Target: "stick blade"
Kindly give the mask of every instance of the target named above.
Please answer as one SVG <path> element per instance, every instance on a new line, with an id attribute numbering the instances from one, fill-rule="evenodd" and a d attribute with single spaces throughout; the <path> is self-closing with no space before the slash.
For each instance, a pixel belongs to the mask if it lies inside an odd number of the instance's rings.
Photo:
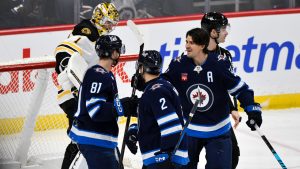
<path id="1" fill-rule="evenodd" d="M 140 32 L 137 26 L 132 20 L 128 20 L 127 23 L 127 25 L 134 34 L 136 37 L 140 46 L 144 43 L 143 38 L 143 36 Z"/>

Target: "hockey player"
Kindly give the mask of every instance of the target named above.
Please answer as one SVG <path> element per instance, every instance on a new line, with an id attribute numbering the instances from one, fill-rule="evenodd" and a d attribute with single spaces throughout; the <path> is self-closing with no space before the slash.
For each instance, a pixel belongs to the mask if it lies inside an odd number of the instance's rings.
<path id="1" fill-rule="evenodd" d="M 220 60 L 225 61 L 229 70 L 233 73 L 234 73 L 234 69 L 232 63 L 232 57 L 229 51 L 223 48 L 218 45 L 220 43 L 224 43 L 226 38 L 228 34 L 229 25 L 227 17 L 222 14 L 218 12 L 209 12 L 204 15 L 201 20 L 201 28 L 205 29 L 208 33 L 209 33 L 210 37 L 208 48 L 208 53 L 210 53 L 215 54 L 215 58 L 220 61 Z M 238 163 L 240 153 L 236 137 L 235 136 L 233 129 L 231 127 L 232 152 L 232 169 L 235 169 Z M 229 98 L 229 102 L 231 114 L 235 122 L 234 127 L 235 129 L 239 123 L 241 119 L 241 117 L 238 112 L 237 109 L 236 104 L 235 106 L 232 102 Z M 236 98 L 234 98 L 235 104 L 236 102 Z"/>
<path id="2" fill-rule="evenodd" d="M 240 77 L 233 75 L 226 66 L 226 62 L 218 61 L 215 58 L 216 53 L 208 53 L 209 35 L 203 28 L 195 28 L 187 32 L 186 37 L 186 48 L 187 54 L 179 57 L 172 61 L 164 75 L 175 87 L 178 90 L 182 105 L 185 118 L 187 118 L 190 110 L 196 98 L 201 97 L 201 102 L 187 130 L 190 162 L 187 166 L 188 169 L 196 169 L 199 159 L 199 155 L 204 145 L 206 151 L 207 169 L 217 168 L 220 169 L 232 169 L 231 160 L 232 152 L 230 112 L 228 97 L 228 93 L 237 98 L 240 102 L 242 107 L 248 116 L 247 125 L 253 130 L 255 130 L 254 125 L 249 122 L 253 119 L 258 126 L 262 124 L 261 110 L 260 105 L 254 102 L 254 95 L 253 91 L 249 89 L 248 85 L 242 81 Z"/>
<path id="3" fill-rule="evenodd" d="M 89 169 L 119 169 L 119 164 L 117 155 L 118 127 L 117 120 L 119 116 L 136 116 L 137 104 L 137 97 L 130 98 L 128 97 L 119 100 L 118 95 L 118 91 L 115 78 L 111 70 L 117 63 L 121 53 L 124 53 L 124 46 L 118 36 L 112 35 L 102 35 L 96 42 L 96 51 L 99 58 L 99 62 L 87 70 L 79 90 L 79 99 L 77 112 L 75 113 L 72 127 L 69 133 L 70 138 L 77 143 L 80 151 L 86 159 Z"/>
<path id="4" fill-rule="evenodd" d="M 177 151 L 173 153 L 176 143 L 178 142 L 183 125 L 183 116 L 179 97 L 175 87 L 165 80 L 159 77 L 162 66 L 162 58 L 158 51 L 148 50 L 143 52 L 138 61 L 139 70 L 137 86 L 138 86 L 138 90 L 144 91 L 139 101 L 138 114 L 138 125 L 132 124 L 125 138 L 127 146 L 135 154 L 137 150 L 136 141 L 138 140 L 144 164 L 143 168 L 152 169 L 167 169 L 180 168 L 181 165 L 185 165 L 189 162 L 188 157 L 186 137 L 184 137 Z"/>
<path id="5" fill-rule="evenodd" d="M 57 98 L 60 106 L 67 115 L 69 123 L 68 132 L 72 124 L 73 116 L 77 109 L 77 91 L 80 84 L 73 75 L 67 74 L 67 68 L 72 69 L 71 66 L 74 65 L 73 67 L 77 70 L 77 76 L 83 77 L 85 72 L 87 68 L 92 66 L 98 63 L 98 59 L 97 55 L 95 51 L 95 42 L 101 34 L 106 34 L 112 31 L 114 26 L 116 25 L 119 19 L 119 15 L 114 4 L 110 3 L 101 3 L 95 7 L 91 20 L 84 20 L 75 26 L 72 32 L 68 38 L 62 42 L 57 46 L 55 51 L 56 65 L 55 69 L 58 75 L 58 82 L 60 86 L 58 86 L 58 94 Z M 71 142 L 67 147 L 65 152 L 64 159 L 62 165 L 62 169 L 68 169 L 73 160 L 78 152 L 77 145 Z M 68 64 L 71 57 L 75 63 Z M 73 81 L 69 80 L 73 77 Z M 76 85 L 72 84 L 75 83 Z"/>

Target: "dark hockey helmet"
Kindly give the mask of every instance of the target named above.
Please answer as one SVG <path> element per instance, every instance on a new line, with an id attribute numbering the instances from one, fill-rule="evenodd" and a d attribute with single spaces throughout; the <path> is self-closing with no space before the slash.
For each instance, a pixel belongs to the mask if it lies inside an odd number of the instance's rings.
<path id="1" fill-rule="evenodd" d="M 221 27 L 225 26 L 225 27 L 229 25 L 227 17 L 222 14 L 223 13 L 215 12 L 207 12 L 209 13 L 205 13 L 201 20 L 201 27 L 210 33 L 212 29 L 214 29 L 218 32 L 220 32 Z"/>
<path id="2" fill-rule="evenodd" d="M 139 66 L 143 66 L 144 68 L 144 72 L 146 72 L 150 74 L 158 75 L 160 73 L 162 66 L 162 57 L 158 51 L 154 50 L 146 50 L 139 56 L 138 63 Z"/>
<path id="3" fill-rule="evenodd" d="M 125 52 L 125 47 L 122 43 L 121 39 L 118 36 L 114 35 L 101 35 L 97 40 L 95 45 L 95 49 L 97 54 L 100 58 L 110 58 L 112 54 L 113 51 L 116 50 L 121 54 L 124 54 Z"/>

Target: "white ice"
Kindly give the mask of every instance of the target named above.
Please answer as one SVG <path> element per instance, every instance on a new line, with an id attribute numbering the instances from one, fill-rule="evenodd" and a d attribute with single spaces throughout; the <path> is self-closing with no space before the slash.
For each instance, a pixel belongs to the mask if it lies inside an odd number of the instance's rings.
<path id="1" fill-rule="evenodd" d="M 300 169 L 300 108 L 296 108 L 292 109 L 275 110 L 267 111 L 263 111 L 263 122 L 261 129 L 285 164 L 290 169 Z M 237 169 L 279 169 L 281 168 L 277 161 L 271 152 L 256 131 L 250 131 L 250 130 L 245 123 L 247 119 L 247 115 L 245 113 L 241 113 L 243 119 L 241 123 L 235 131 L 238 141 L 241 153 L 240 159 Z M 48 144 L 48 148 L 52 149 L 60 149 L 61 154 L 51 157 L 49 161 L 38 160 L 38 164 L 33 167 L 29 166 L 25 168 L 44 169 L 59 169 L 63 155 L 65 145 L 69 144 L 69 139 L 67 138 L 65 130 L 61 130 L 61 134 L 52 134 L 48 137 L 55 139 L 58 137 L 66 137 L 66 142 L 61 146 L 55 145 L 51 148 Z M 127 165 L 125 169 L 141 168 L 142 163 L 140 154 L 134 155 L 126 148 L 124 159 L 124 163 Z M 205 151 L 203 151 L 200 156 L 200 161 L 198 169 L 204 169 L 206 161 L 205 160 Z M 121 147 L 123 132 L 125 124 L 120 126 L 119 147 Z"/>
<path id="2" fill-rule="evenodd" d="M 288 169 L 300 169 L 300 108 L 290 109 L 277 110 L 263 111 L 263 123 L 261 127 L 262 131 L 284 163 Z M 238 142 L 240 149 L 241 154 L 239 163 L 237 169 L 280 169 L 281 167 L 267 146 L 256 131 L 251 131 L 245 123 L 247 119 L 247 115 L 245 113 L 241 112 L 243 118 L 241 123 L 235 131 Z M 128 149 L 125 150 L 127 159 L 131 159 L 133 162 L 133 167 L 139 167 L 141 157 L 138 155 L 133 156 Z M 202 152 L 200 156 L 200 162 L 197 169 L 204 169 L 206 161 L 205 158 L 205 152 Z"/>

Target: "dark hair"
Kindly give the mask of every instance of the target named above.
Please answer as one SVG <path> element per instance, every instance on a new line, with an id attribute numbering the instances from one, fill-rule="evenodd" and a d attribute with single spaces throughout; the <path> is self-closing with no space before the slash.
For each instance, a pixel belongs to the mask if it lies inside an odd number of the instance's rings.
<path id="1" fill-rule="evenodd" d="M 190 30 L 186 33 L 186 37 L 191 36 L 194 43 L 198 45 L 205 45 L 204 50 L 203 48 L 204 53 L 208 53 L 208 49 L 207 49 L 209 42 L 210 39 L 209 36 L 208 32 L 202 28 L 195 28 Z"/>

